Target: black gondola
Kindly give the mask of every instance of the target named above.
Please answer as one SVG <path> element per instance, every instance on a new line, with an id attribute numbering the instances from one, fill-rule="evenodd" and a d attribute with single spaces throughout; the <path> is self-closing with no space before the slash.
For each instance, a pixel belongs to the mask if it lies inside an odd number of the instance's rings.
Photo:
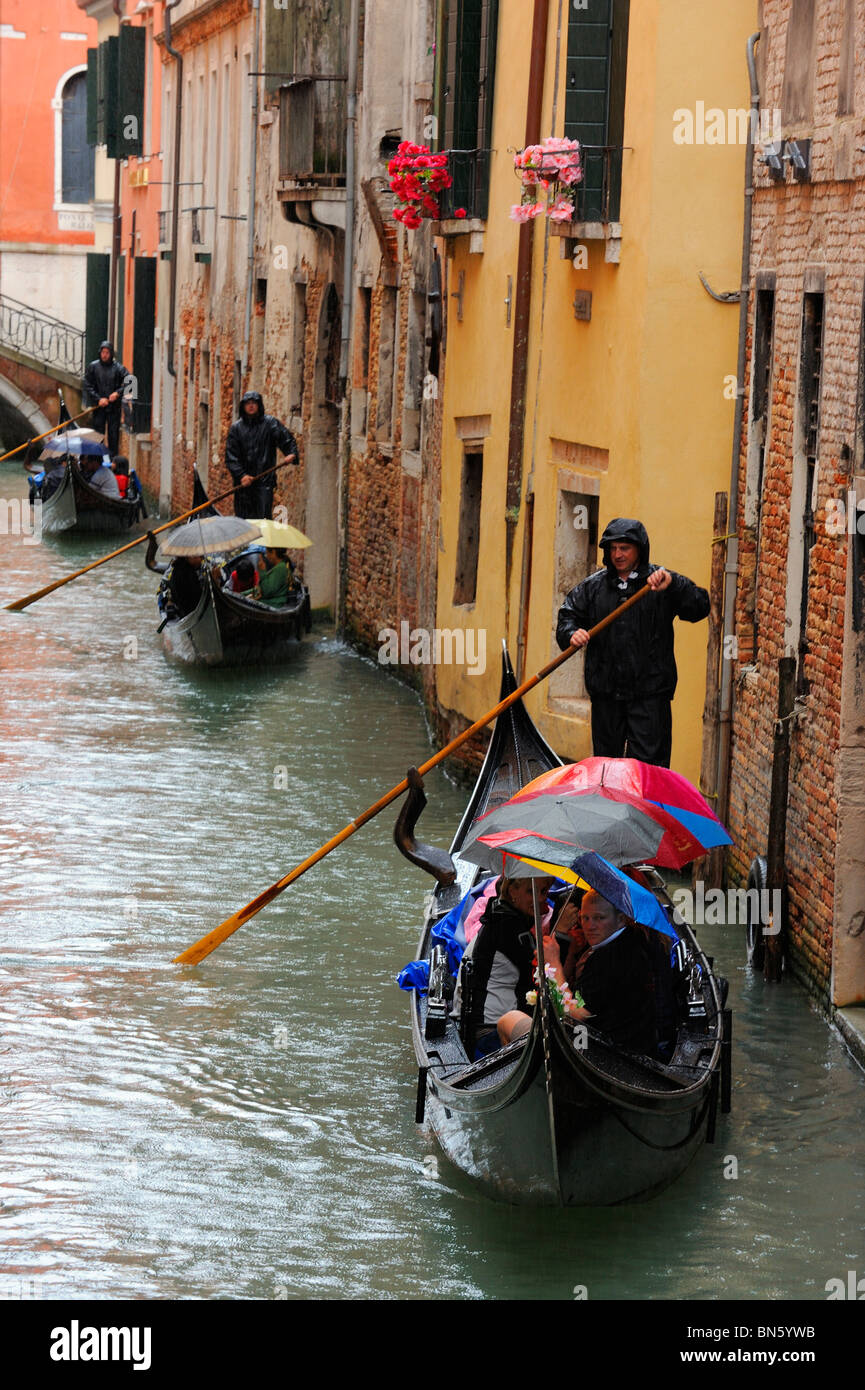
<path id="1" fill-rule="evenodd" d="M 172 655 L 195 664 L 209 666 L 230 666 L 274 662 L 285 659 L 311 626 L 310 592 L 303 583 L 290 593 L 285 606 L 275 607 L 227 590 L 213 577 L 206 563 L 202 568 L 201 596 L 195 610 L 182 616 L 172 608 L 167 583 L 161 586 L 158 604 L 162 620 L 160 627 L 167 651 Z M 223 584 L 241 559 L 258 560 L 258 552 L 249 552 L 245 555 L 237 555 L 220 568 Z M 153 570 L 155 546 L 151 543 L 145 561 Z"/>
<path id="2" fill-rule="evenodd" d="M 60 485 L 43 502 L 37 489 L 34 500 L 41 500 L 41 528 L 44 533 L 51 534 L 62 532 L 120 534 L 130 529 L 144 513 L 141 497 L 129 501 L 109 496 L 89 484 L 75 461 L 68 458 Z"/>
<path id="3" fill-rule="evenodd" d="M 680 1005 L 675 1046 L 668 1063 L 622 1050 L 594 1030 L 560 1020 L 544 991 L 540 995 L 529 1034 L 478 1062 L 471 1060 L 447 1005 L 447 974 L 442 947 L 431 948 L 430 929 L 457 903 L 474 881 L 479 870 L 459 858 L 459 850 L 476 818 L 507 799 L 529 780 L 561 762 L 538 732 L 520 700 L 498 718 L 480 775 L 450 848 L 457 881 L 439 882 L 422 935 L 419 956 L 431 962 L 430 995 L 412 992 L 411 1024 L 419 1071 L 416 1119 L 425 1119 L 445 1156 L 491 1197 L 523 1204 L 595 1206 L 645 1199 L 662 1190 L 683 1172 L 704 1140 L 712 1137 L 724 1068 L 724 1097 L 729 1094 L 729 1016 L 723 1013 L 719 987 L 692 931 L 677 921 L 681 941 L 676 950 Z M 509 661 L 504 657 L 502 697 L 515 688 Z M 668 903 L 660 876 L 648 870 L 657 896 Z"/>

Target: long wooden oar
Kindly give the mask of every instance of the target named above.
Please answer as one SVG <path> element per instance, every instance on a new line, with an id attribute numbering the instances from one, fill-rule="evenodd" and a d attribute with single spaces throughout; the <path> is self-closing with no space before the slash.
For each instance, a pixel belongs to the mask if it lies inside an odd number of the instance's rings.
<path id="1" fill-rule="evenodd" d="M 173 963 L 194 965 L 199 963 L 303 874 L 409 789 L 408 782 L 405 778 L 300 864 L 213 930 L 175 958 Z M 570 646 L 420 766 L 417 770 L 422 777 L 554 671 L 581 648 Z M 588 631 L 593 638 L 628 609 L 650 592 L 650 587 L 646 585 Z"/>
<path id="2" fill-rule="evenodd" d="M 161 525 L 99 559 L 23 598 L 14 601 L 5 606 L 8 611 L 20 611 L 59 588 L 131 549 L 147 540 L 150 534 L 156 534 L 172 527 L 210 506 L 231 496 L 242 488 L 242 483 Z M 255 476 L 257 480 L 288 465 L 292 456 Z"/>
<path id="3" fill-rule="evenodd" d="M 85 409 L 79 414 L 64 421 L 40 435 L 34 437 L 17 446 L 0 457 L 0 463 L 28 446 L 64 429 L 98 408 L 97 406 L 92 406 Z"/>

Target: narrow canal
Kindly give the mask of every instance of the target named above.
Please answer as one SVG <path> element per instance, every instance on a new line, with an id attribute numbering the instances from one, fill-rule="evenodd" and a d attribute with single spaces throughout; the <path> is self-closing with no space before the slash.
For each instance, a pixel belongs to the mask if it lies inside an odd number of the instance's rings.
<path id="1" fill-rule="evenodd" d="M 406 688 L 317 628 L 289 664 L 277 670 L 207 674 L 167 663 L 155 632 L 154 580 L 137 549 L 17 615 L 1 613 L 3 837 L 0 936 L 0 1297 L 103 1298 L 501 1297 L 653 1299 L 825 1299 L 826 1280 L 865 1270 L 865 1082 L 843 1047 L 792 982 L 769 990 L 744 968 L 739 929 L 703 928 L 700 937 L 730 981 L 735 1020 L 735 1109 L 680 1182 L 653 1202 L 630 1208 L 537 1212 L 490 1204 L 444 1165 L 412 1122 L 416 1081 L 406 1005 L 392 978 L 415 951 L 426 879 L 396 854 L 388 815 L 366 827 L 194 970 L 171 965 L 172 957 L 289 869 L 396 781 L 431 746 L 421 707 Z M 107 550 L 107 544 L 1 536 L 0 603 L 29 592 Z M 428 779 L 424 838 L 446 844 L 466 796 L 439 772 Z M 0 465 L 3 497 L 25 495 L 21 469 Z"/>

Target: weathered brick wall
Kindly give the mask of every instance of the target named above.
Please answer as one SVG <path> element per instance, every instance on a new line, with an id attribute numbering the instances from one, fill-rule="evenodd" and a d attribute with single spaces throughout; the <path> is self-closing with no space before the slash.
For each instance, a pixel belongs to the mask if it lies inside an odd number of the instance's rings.
<path id="1" fill-rule="evenodd" d="M 394 376 L 393 426 L 390 438 L 382 448 L 376 438 L 380 385 L 382 314 L 385 286 L 380 276 L 371 293 L 367 426 L 364 451 L 351 450 L 347 491 L 345 627 L 348 638 L 373 655 L 379 651 L 378 632 L 386 626 L 398 631 L 403 620 L 416 627 L 419 621 L 417 605 L 421 516 L 419 481 L 404 472 L 402 456 L 402 418 L 405 394 L 409 288 L 412 270 L 408 238 L 403 236 Z M 397 665 L 392 673 L 414 685 L 420 684 L 419 667 Z"/>
<path id="2" fill-rule="evenodd" d="M 793 133 L 811 137 L 811 182 L 774 184 L 757 163 L 751 274 L 769 270 L 776 275 L 771 407 L 758 547 L 754 528 L 744 528 L 744 499 L 748 414 L 742 439 L 738 528 L 741 540 L 737 625 L 740 646 L 735 701 L 730 826 L 736 845 L 730 857 L 735 875 L 743 878 L 753 857 L 766 852 L 778 659 L 790 653 L 785 626 L 788 560 L 790 555 L 794 436 L 806 269 L 825 273 L 824 323 L 816 507 L 816 539 L 810 557 L 805 673 L 809 686 L 793 730 L 787 838 L 787 866 L 791 914 L 791 947 L 795 964 L 821 995 L 827 992 L 830 972 L 836 830 L 835 763 L 840 731 L 840 693 L 848 537 L 827 532 L 826 510 L 829 499 L 847 496 L 856 428 L 857 378 L 865 276 L 865 183 L 856 154 L 850 164 L 843 148 L 853 135 L 861 145 L 861 120 L 836 117 L 842 6 L 819 6 L 813 124 L 797 126 Z M 789 0 L 765 0 L 763 109 L 781 108 Z M 865 35 L 865 3 L 858 1 L 858 35 Z M 751 338 L 745 399 L 750 400 Z M 793 545 L 802 545 L 795 537 L 801 517 L 793 518 Z M 856 109 L 863 109 L 861 75 Z M 755 615 L 758 635 L 755 651 L 752 639 Z M 859 171 L 856 179 L 838 176 Z"/>

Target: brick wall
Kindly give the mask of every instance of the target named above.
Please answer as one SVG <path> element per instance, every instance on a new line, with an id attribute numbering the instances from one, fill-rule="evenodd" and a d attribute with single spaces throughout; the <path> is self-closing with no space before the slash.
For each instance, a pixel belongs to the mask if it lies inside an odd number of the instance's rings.
<path id="1" fill-rule="evenodd" d="M 821 995 L 827 993 L 831 963 L 836 832 L 835 763 L 839 743 L 841 676 L 848 537 L 828 534 L 825 522 L 828 499 L 846 498 L 855 447 L 858 371 L 865 276 L 865 177 L 856 146 L 862 144 L 862 118 L 836 116 L 843 5 L 820 5 L 817 18 L 813 119 L 784 132 L 812 139 L 810 182 L 774 184 L 759 161 L 756 166 L 751 274 L 775 273 L 775 306 L 769 428 L 759 528 L 745 525 L 746 465 L 750 408 L 746 412 L 741 452 L 738 528 L 741 540 L 737 620 L 739 647 L 735 700 L 730 826 L 736 845 L 730 857 L 735 877 L 743 878 L 753 857 L 766 852 L 778 659 L 789 653 L 787 573 L 801 516 L 790 518 L 804 292 L 823 282 L 824 318 L 814 544 L 810 554 L 805 670 L 809 690 L 799 703 L 793 734 L 787 836 L 787 866 L 791 915 L 791 949 L 795 966 Z M 789 0 L 764 0 L 763 109 L 781 108 Z M 865 4 L 858 0 L 856 17 L 860 44 L 865 33 Z M 749 333 L 746 402 L 751 400 L 752 343 Z M 865 109 L 860 76 L 855 109 Z M 750 326 L 753 331 L 754 296 L 752 292 Z"/>

